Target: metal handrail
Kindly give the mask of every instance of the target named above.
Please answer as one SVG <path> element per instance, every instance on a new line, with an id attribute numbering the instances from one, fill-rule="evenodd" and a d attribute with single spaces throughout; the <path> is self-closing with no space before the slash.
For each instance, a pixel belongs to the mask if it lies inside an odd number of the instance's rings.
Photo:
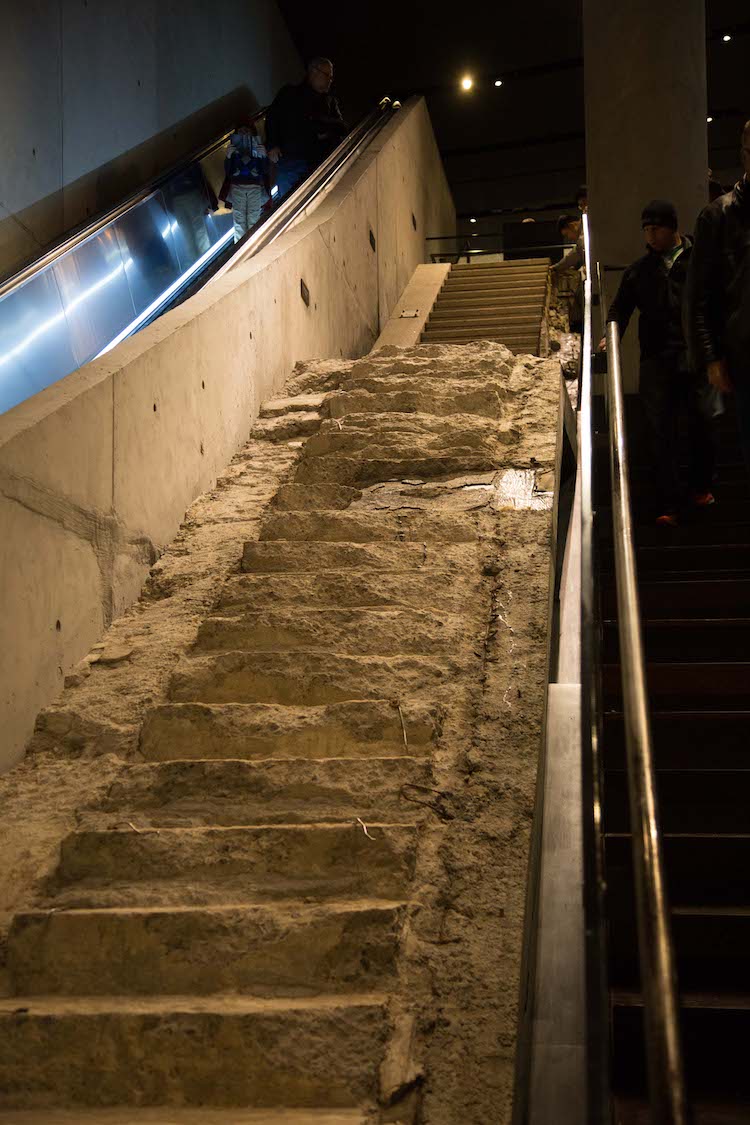
<path id="1" fill-rule="evenodd" d="M 592 308 L 593 302 L 591 236 L 588 215 L 584 214 L 582 220 L 585 259 L 583 336 L 579 388 L 579 471 L 581 503 L 581 701 L 583 848 L 585 978 L 587 1018 L 586 1036 L 587 1084 L 587 1120 L 590 1125 L 599 1125 L 610 1120 L 609 997 L 607 983 L 607 947 L 604 920 L 604 860 L 602 846 L 602 782 L 601 778 L 599 652 L 596 575 L 594 560 L 594 499 L 592 329 Z"/>
<path id="2" fill-rule="evenodd" d="M 227 271 L 260 251 L 287 228 L 353 157 L 365 148 L 395 112 L 401 108 L 401 103 L 384 96 L 377 106 L 355 129 L 350 132 L 318 168 L 279 204 L 266 221 L 258 227 L 247 232 L 234 246 L 232 256 L 212 275 L 211 282 L 215 281 Z"/>
<path id="3" fill-rule="evenodd" d="M 630 498 L 627 445 L 618 324 L 613 321 L 607 324 L 609 433 L 618 624 L 636 902 L 640 967 L 645 1017 L 647 1067 L 653 1120 L 661 1125 L 686 1125 L 688 1117 L 681 1052 L 677 980 L 665 881 L 665 875 L 652 746 Z"/>

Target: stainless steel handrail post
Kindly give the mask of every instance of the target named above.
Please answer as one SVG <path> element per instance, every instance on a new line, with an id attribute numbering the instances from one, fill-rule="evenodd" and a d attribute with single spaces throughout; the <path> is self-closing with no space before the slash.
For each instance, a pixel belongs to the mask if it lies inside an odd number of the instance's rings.
<path id="1" fill-rule="evenodd" d="M 681 1051 L 677 983 L 666 889 L 651 738 L 629 486 L 628 464 L 618 325 L 611 321 L 607 327 L 608 375 L 608 403 L 612 489 L 612 504 L 620 653 L 639 948 L 639 956 L 645 1020 L 646 1048 L 652 1118 L 655 1125 L 686 1125 L 688 1119 Z"/>
<path id="2" fill-rule="evenodd" d="M 585 255 L 584 302 L 584 322 L 579 389 L 579 465 L 581 508 L 581 771 L 582 783 L 584 888 L 587 1094 L 587 1125 L 603 1125 L 611 1120 L 609 1066 L 609 1002 L 607 984 L 607 962 L 604 923 L 604 880 L 601 825 L 602 813 L 599 731 L 599 646 L 594 559 L 594 488 L 592 334 L 592 262 L 590 225 L 587 214 L 582 216 Z"/>

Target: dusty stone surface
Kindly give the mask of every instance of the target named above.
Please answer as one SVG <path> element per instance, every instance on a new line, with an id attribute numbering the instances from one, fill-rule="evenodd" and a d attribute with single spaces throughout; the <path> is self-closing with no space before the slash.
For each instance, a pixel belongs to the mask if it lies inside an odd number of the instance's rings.
<path id="1" fill-rule="evenodd" d="M 299 367 L 257 431 L 212 490 L 191 506 L 180 534 L 152 571 L 141 601 L 109 630 L 54 706 L 41 713 L 26 762 L 0 781 L 3 806 L 0 917 L 6 999 L 0 1003 L 0 1107 L 51 1112 L 73 1106 L 236 1106 L 238 1124 L 249 1109 L 298 1107 L 353 1121 L 485 1125 L 509 1122 L 525 879 L 545 681 L 549 519 L 560 366 L 487 342 L 384 349 L 358 361 L 320 361 Z M 106 1081 L 83 1082 L 80 1058 L 107 1055 Z"/>

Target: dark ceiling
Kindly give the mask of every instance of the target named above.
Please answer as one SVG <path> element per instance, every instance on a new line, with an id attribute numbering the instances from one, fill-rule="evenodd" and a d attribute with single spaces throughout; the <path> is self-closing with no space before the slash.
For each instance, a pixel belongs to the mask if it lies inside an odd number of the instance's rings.
<path id="1" fill-rule="evenodd" d="M 469 6 L 425 4 L 405 0 L 391 8 L 333 0 L 314 6 L 302 0 L 279 0 L 281 8 L 300 53 L 307 59 L 317 54 L 331 56 L 335 66 L 335 89 L 347 117 L 355 121 L 384 94 L 402 98 L 416 92 L 424 92 L 460 216 L 476 215 L 492 225 L 491 215 L 510 209 L 520 214 L 538 214 L 571 203 L 576 187 L 585 177 L 583 86 L 579 5 L 517 3 Z M 750 115 L 750 27 L 747 0 L 708 0 L 707 52 L 709 80 L 709 111 L 715 119 L 709 127 L 710 160 L 718 173 L 730 179 L 735 173 L 738 123 Z M 475 78 L 476 86 L 468 95 L 459 90 L 459 78 L 467 72 Z M 732 32 L 732 41 L 725 44 L 720 35 Z"/>

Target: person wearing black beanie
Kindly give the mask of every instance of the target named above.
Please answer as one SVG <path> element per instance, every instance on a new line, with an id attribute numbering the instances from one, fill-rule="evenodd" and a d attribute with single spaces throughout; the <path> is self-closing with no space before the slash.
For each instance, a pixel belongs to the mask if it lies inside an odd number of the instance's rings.
<path id="1" fill-rule="evenodd" d="M 690 448 L 689 454 L 688 489 L 690 502 L 700 508 L 715 503 L 711 490 L 715 459 L 713 428 L 713 417 L 717 410 L 717 396 L 713 394 L 705 377 L 690 371 L 682 325 L 682 302 L 693 241 L 680 233 L 677 213 L 674 204 L 667 200 L 653 199 L 642 209 L 641 222 L 647 245 L 647 253 L 626 269 L 608 313 L 608 320 L 617 322 L 621 337 L 625 332 L 633 312 L 639 310 L 640 371 L 639 392 L 646 417 L 655 476 L 655 495 L 658 505 L 657 524 L 676 525 L 683 498 L 679 477 L 678 423 L 681 412 L 687 413 Z"/>

